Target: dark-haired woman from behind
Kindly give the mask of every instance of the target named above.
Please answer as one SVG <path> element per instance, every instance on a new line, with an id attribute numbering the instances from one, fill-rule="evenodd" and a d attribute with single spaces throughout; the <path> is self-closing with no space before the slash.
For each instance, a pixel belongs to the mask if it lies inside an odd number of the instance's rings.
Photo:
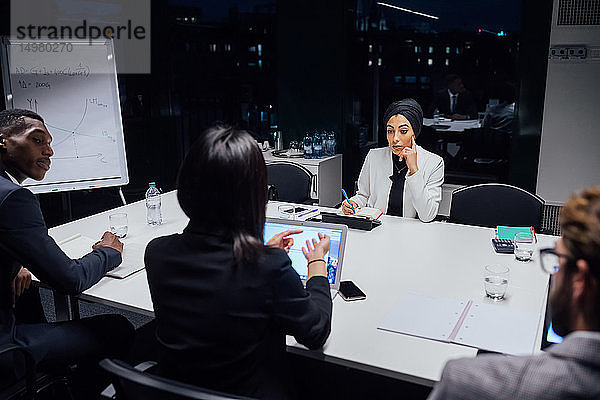
<path id="1" fill-rule="evenodd" d="M 286 252 L 292 246 L 294 230 L 273 237 L 265 246 L 263 239 L 267 198 L 266 166 L 262 154 L 249 134 L 226 126 L 216 126 L 205 131 L 190 149 L 179 172 L 177 192 L 180 205 L 190 220 L 183 233 L 157 238 L 148 245 L 145 256 L 146 269 L 155 312 L 157 328 L 159 373 L 170 378 L 225 392 L 261 398 L 287 398 L 289 391 L 285 383 L 289 375 L 285 373 L 285 335 L 293 335 L 297 341 L 311 348 L 319 348 L 325 343 L 330 331 L 332 304 L 324 257 L 329 248 L 329 237 L 320 235 L 302 249 L 309 263 L 309 277 L 305 289 Z"/>

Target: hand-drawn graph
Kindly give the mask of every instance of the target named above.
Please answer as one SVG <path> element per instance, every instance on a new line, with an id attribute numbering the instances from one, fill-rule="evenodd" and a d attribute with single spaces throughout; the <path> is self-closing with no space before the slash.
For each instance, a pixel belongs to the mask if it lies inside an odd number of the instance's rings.
<path id="1" fill-rule="evenodd" d="M 32 54 L 22 51 L 18 43 L 12 42 L 7 47 L 9 51 L 10 75 L 12 108 L 30 109 L 41 115 L 53 139 L 52 146 L 54 151 L 51 168 L 42 182 L 26 180 L 24 184 L 35 192 L 79 189 L 104 186 L 122 185 L 128 183 L 126 160 L 114 61 L 110 41 L 90 45 L 86 42 L 74 43 L 72 52 L 65 54 Z M 85 73 L 65 73 L 65 71 L 85 71 Z"/>

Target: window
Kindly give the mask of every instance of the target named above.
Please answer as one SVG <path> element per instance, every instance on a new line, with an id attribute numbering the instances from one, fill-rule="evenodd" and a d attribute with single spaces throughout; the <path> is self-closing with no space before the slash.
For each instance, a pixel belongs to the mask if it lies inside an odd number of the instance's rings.
<path id="1" fill-rule="evenodd" d="M 428 67 L 429 66 L 432 66 L 433 64 L 433 59 L 429 58 L 427 62 Z"/>
<path id="2" fill-rule="evenodd" d="M 434 50 L 433 46 L 429 46 L 428 51 L 428 53 L 432 54 Z"/>
<path id="3" fill-rule="evenodd" d="M 445 66 L 449 66 L 449 60 L 447 57 L 445 60 Z"/>
<path id="4" fill-rule="evenodd" d="M 446 54 L 450 54 L 450 47 L 448 46 L 446 46 L 445 50 Z"/>
<path id="5" fill-rule="evenodd" d="M 217 51 L 217 45 L 215 43 L 211 43 L 210 45 L 209 43 L 209 51 L 214 53 L 215 52 Z"/>
<path id="6" fill-rule="evenodd" d="M 258 44 L 257 47 L 258 52 L 258 56 L 261 56 L 262 54 L 262 44 Z"/>

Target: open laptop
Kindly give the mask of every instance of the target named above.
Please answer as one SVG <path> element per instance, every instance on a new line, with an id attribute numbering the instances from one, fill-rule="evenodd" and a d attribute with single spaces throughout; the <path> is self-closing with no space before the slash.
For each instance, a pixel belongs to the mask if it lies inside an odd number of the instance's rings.
<path id="1" fill-rule="evenodd" d="M 330 286 L 332 299 L 333 299 L 339 290 L 347 233 L 347 226 L 338 224 L 333 224 L 317 222 L 288 220 L 284 219 L 267 218 L 264 229 L 264 240 L 266 242 L 276 234 L 289 230 L 302 230 L 303 232 L 299 234 L 293 235 L 294 243 L 290 249 L 288 255 L 292 262 L 292 266 L 298 274 L 305 285 L 306 283 L 308 271 L 307 261 L 302 251 L 302 246 L 306 247 L 306 240 L 318 239 L 318 232 L 329 236 L 331 241 L 329 252 L 324 256 L 327 266 L 327 273 Z"/>
<path id="2" fill-rule="evenodd" d="M 548 291 L 545 316 L 543 328 L 542 335 L 541 349 L 544 350 L 548 347 L 553 344 L 561 343 L 564 339 L 554 331 L 552 325 L 552 318 L 551 314 L 549 294 L 550 294 L 550 285 L 548 285 Z"/>

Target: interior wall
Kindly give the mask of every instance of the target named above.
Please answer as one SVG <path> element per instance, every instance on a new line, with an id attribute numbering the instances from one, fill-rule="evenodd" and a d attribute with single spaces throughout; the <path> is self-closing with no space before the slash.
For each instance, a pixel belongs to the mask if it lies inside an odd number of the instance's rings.
<path id="1" fill-rule="evenodd" d="M 583 59 L 573 57 L 565 59 L 560 55 L 552 56 L 548 62 L 539 165 L 539 171 L 537 179 L 537 193 L 549 203 L 556 205 L 563 204 L 571 194 L 586 187 L 600 184 L 600 130 L 597 126 L 598 112 L 600 108 L 600 33 L 600 24 L 592 25 L 574 25 L 577 21 L 573 20 L 566 24 L 558 25 L 559 1 L 555 0 L 552 21 L 550 48 L 560 53 L 560 46 L 574 46 L 587 49 L 587 56 Z"/>

